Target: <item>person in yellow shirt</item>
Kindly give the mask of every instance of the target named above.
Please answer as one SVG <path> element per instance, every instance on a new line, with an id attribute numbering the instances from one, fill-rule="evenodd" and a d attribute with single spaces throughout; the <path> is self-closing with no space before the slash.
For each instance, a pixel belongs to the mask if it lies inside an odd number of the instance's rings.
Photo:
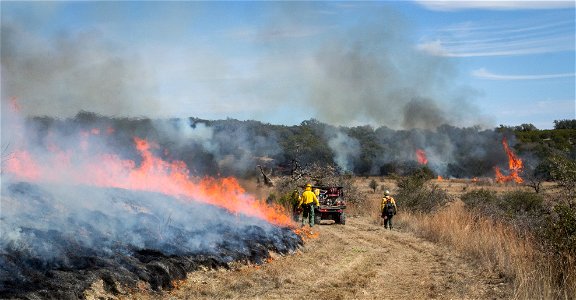
<path id="1" fill-rule="evenodd" d="M 390 192 L 386 189 L 385 194 L 385 195 L 382 199 L 380 208 L 381 210 L 381 216 L 384 220 L 384 227 L 385 229 L 389 228 L 391 231 L 393 227 L 392 220 L 393 216 L 397 213 L 397 208 L 396 203 L 393 197 L 390 196 Z"/>
<path id="2" fill-rule="evenodd" d="M 298 207 L 302 207 L 303 212 L 302 217 L 302 227 L 306 223 L 310 223 L 310 227 L 314 227 L 314 210 L 315 206 L 319 206 L 319 202 L 316 193 L 312 192 L 312 188 L 311 184 L 306 184 L 305 190 L 302 194 Z"/>

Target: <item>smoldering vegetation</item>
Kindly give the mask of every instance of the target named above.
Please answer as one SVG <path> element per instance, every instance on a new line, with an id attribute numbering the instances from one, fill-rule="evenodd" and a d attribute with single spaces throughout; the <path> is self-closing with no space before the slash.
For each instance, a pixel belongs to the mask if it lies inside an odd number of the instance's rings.
<path id="1" fill-rule="evenodd" d="M 392 174 L 407 175 L 424 166 L 417 161 L 416 150 L 423 150 L 428 160 L 427 167 L 444 177 L 468 178 L 485 176 L 492 177 L 496 165 L 506 170 L 508 160 L 501 143 L 504 134 L 495 130 L 476 127 L 461 128 L 443 124 L 433 129 L 394 130 L 384 126 L 376 128 L 369 126 L 346 127 L 329 125 L 313 119 L 294 126 L 275 125 L 253 121 L 241 121 L 233 119 L 219 120 L 206 120 L 195 118 L 163 119 L 129 118 L 110 118 L 82 111 L 75 118 L 57 119 L 46 117 L 26 118 L 27 137 L 35 147 L 45 148 L 64 137 L 68 144 L 72 140 L 80 141 L 80 132 L 87 133 L 91 147 L 110 148 L 125 158 L 138 162 L 139 155 L 132 145 L 134 136 L 153 142 L 158 146 L 157 154 L 166 160 L 179 160 L 185 162 L 193 175 L 250 177 L 258 174 L 257 165 L 262 165 L 273 174 L 289 174 L 296 160 L 302 167 L 314 163 L 338 166 L 340 171 L 361 175 L 388 175 Z M 513 145 L 514 137 L 509 135 L 508 139 Z"/>
<path id="2" fill-rule="evenodd" d="M 179 199 L 161 194 L 97 187 L 38 184 L 19 182 L 11 183 L 4 178 L 2 185 L 2 206 L 0 244 L 0 298 L 57 299 L 72 299 L 83 298 L 83 291 L 97 279 L 103 279 L 105 289 L 113 295 L 128 291 L 142 281 L 155 290 L 172 287 L 173 280 L 185 278 L 187 272 L 196 270 L 200 267 L 227 267 L 231 261 L 243 261 L 261 263 L 269 256 L 269 252 L 288 253 L 295 250 L 303 241 L 290 229 L 276 226 L 260 219 L 252 218 L 239 214 L 232 214 L 221 208 L 196 202 L 189 199 Z"/>
<path id="3" fill-rule="evenodd" d="M 202 266 L 225 266 L 233 260 L 260 262 L 268 256 L 270 251 L 285 253 L 295 250 L 303 241 L 289 229 L 242 215 L 233 215 L 223 209 L 182 198 L 177 198 L 155 193 L 129 191 L 121 189 L 89 187 L 70 179 L 65 170 L 53 170 L 58 180 L 19 182 L 4 169 L 2 185 L 1 244 L 0 255 L 1 297 L 81 298 L 83 290 L 97 279 L 102 279 L 106 289 L 113 293 L 121 293 L 138 282 L 146 282 L 153 289 L 170 288 L 173 280 L 184 278 L 185 274 Z M 9 151 L 25 150 L 37 159 L 37 163 L 54 162 L 54 156 L 62 155 L 73 165 L 93 164 L 102 154 L 111 153 L 138 166 L 144 163 L 144 156 L 135 146 L 135 136 L 151 144 L 151 154 L 167 162 L 182 161 L 192 177 L 213 176 L 250 177 L 256 175 L 258 164 L 274 174 L 290 174 L 295 162 L 303 166 L 317 164 L 338 166 L 338 171 L 358 174 L 403 174 L 422 167 L 416 160 L 415 151 L 422 148 L 428 156 L 428 166 L 443 175 L 474 176 L 491 173 L 494 165 L 505 164 L 507 159 L 501 148 L 501 135 L 494 131 L 475 128 L 460 128 L 444 125 L 432 130 L 393 130 L 386 127 L 337 127 L 314 120 L 305 121 L 297 126 L 285 126 L 230 119 L 213 121 L 194 118 L 173 119 L 113 118 L 82 111 L 73 118 L 30 117 L 3 124 L 3 144 L 10 144 Z"/>

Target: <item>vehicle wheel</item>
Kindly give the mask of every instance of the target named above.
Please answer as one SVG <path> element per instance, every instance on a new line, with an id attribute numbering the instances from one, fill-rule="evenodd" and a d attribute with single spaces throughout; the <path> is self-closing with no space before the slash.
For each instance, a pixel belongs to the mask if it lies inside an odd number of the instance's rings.
<path id="1" fill-rule="evenodd" d="M 345 225 L 346 218 L 345 213 L 341 213 L 339 217 L 339 219 L 338 223 L 344 225 Z"/>
<path id="2" fill-rule="evenodd" d="M 319 225 L 321 221 L 321 216 L 319 215 L 315 215 L 314 219 L 314 223 L 315 225 Z"/>

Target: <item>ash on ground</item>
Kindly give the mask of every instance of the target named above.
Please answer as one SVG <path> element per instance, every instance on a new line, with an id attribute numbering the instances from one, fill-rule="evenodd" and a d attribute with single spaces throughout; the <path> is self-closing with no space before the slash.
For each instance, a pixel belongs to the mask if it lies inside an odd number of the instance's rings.
<path id="1" fill-rule="evenodd" d="M 243 261 L 258 264 L 263 263 L 270 255 L 271 251 L 282 254 L 293 253 L 302 243 L 302 239 L 289 228 L 279 227 L 260 219 L 239 214 L 232 214 L 224 209 L 183 198 L 176 198 L 157 193 L 139 192 L 112 188 L 35 184 L 25 182 L 11 183 L 2 182 L 0 219 L 0 298 L 49 299 L 83 299 L 85 290 L 97 280 L 102 280 L 105 290 L 113 294 L 125 293 L 143 282 L 155 290 L 171 288 L 174 280 L 185 279 L 186 273 L 205 267 L 211 268 L 226 267 L 233 261 Z"/>

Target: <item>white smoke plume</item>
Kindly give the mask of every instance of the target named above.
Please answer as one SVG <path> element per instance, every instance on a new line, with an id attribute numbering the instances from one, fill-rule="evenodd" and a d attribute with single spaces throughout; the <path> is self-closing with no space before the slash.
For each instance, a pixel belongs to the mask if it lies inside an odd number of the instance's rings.
<path id="1" fill-rule="evenodd" d="M 328 141 L 328 145 L 334 154 L 334 158 L 335 162 L 343 171 L 348 172 L 353 172 L 354 160 L 357 159 L 360 153 L 360 146 L 357 140 L 348 136 L 347 134 L 340 131 L 335 132 L 327 137 Z"/>

